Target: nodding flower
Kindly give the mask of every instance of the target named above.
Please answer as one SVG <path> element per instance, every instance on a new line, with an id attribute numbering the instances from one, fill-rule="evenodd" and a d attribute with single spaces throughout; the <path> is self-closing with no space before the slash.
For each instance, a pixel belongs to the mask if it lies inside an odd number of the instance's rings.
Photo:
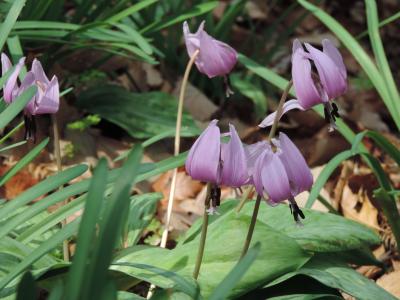
<path id="1" fill-rule="evenodd" d="M 298 207 L 293 197 L 304 191 L 310 190 L 313 183 L 313 177 L 309 168 L 304 158 L 298 149 L 285 133 L 280 133 L 278 139 L 272 140 L 272 145 L 266 142 L 260 142 L 246 147 L 246 151 L 249 167 L 250 183 L 254 184 L 257 193 L 266 200 L 270 205 L 276 205 L 282 201 L 289 200 L 291 209 L 297 223 L 300 217 L 304 218 L 304 215 Z"/>
<path id="2" fill-rule="evenodd" d="M 298 39 L 296 39 L 293 44 L 292 63 L 292 76 L 293 84 L 297 99 L 293 99 L 286 102 L 283 107 L 282 115 L 293 109 L 307 110 L 316 105 L 323 104 L 324 108 L 325 118 L 330 125 L 330 132 L 336 128 L 335 120 L 339 116 L 337 106 L 332 100 L 345 92 L 347 88 L 347 76 L 346 69 L 341 54 L 331 41 L 325 38 L 322 42 L 323 50 L 321 51 L 307 43 L 305 43 L 306 52 Z M 266 117 L 259 126 L 262 127 L 267 127 L 272 125 L 275 118 L 276 111 Z M 311 62 L 313 62 L 317 72 L 313 72 Z"/>
<path id="3" fill-rule="evenodd" d="M 195 51 L 199 49 L 199 53 L 195 61 L 195 63 L 199 71 L 211 78 L 218 76 L 223 76 L 226 87 L 226 93 L 227 97 L 233 93 L 230 88 L 228 76 L 237 62 L 238 55 L 236 51 L 230 46 L 222 42 L 215 39 L 209 35 L 207 33 L 204 29 L 205 21 L 201 23 L 198 29 L 195 33 L 191 33 L 187 22 L 185 20 L 183 27 L 184 39 L 189 57 L 192 57 Z"/>
<path id="4" fill-rule="evenodd" d="M 211 198 L 219 198 L 213 195 L 221 195 L 217 191 L 221 185 L 239 188 L 248 182 L 249 178 L 247 167 L 247 161 L 245 151 L 241 141 L 235 128 L 231 123 L 229 126 L 229 133 L 221 134 L 219 127 L 217 126 L 218 120 L 213 120 L 194 143 L 189 152 L 185 165 L 187 173 L 194 179 L 211 183 L 212 188 Z M 219 205 L 219 199 L 212 199 L 212 208 Z M 228 142 L 221 141 L 221 137 L 229 136 Z"/>

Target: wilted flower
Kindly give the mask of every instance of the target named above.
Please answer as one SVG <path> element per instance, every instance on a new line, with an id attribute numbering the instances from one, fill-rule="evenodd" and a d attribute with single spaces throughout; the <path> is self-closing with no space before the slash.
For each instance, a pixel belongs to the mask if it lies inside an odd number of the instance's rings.
<path id="1" fill-rule="evenodd" d="M 24 65 L 25 60 L 25 56 L 19 60 L 19 61 L 12 73 L 7 80 L 4 86 L 3 87 L 3 95 L 4 101 L 8 104 L 9 104 L 17 97 L 19 89 L 18 82 L 18 77 L 21 70 Z M 7 55 L 3 53 L 1 54 L 2 76 L 3 76 L 12 68 L 12 64 L 10 60 L 7 56 Z"/>
<path id="2" fill-rule="evenodd" d="M 192 57 L 195 51 L 199 49 L 199 53 L 195 61 L 196 66 L 201 73 L 205 74 L 210 78 L 217 76 L 224 76 L 227 87 L 227 96 L 232 93 L 228 85 L 228 78 L 227 76 L 232 70 L 237 61 L 237 52 L 230 46 L 222 42 L 215 39 L 209 35 L 207 33 L 204 29 L 205 21 L 201 23 L 196 33 L 191 33 L 187 22 L 185 21 L 183 25 L 184 38 L 187 50 L 189 56 Z"/>
<path id="3" fill-rule="evenodd" d="M 219 127 L 217 126 L 218 120 L 213 120 L 195 142 L 189 152 L 185 165 L 186 171 L 193 179 L 207 182 L 212 184 L 211 197 L 214 207 L 219 205 L 218 186 L 223 185 L 237 188 L 240 187 L 248 182 L 248 175 L 246 157 L 244 149 L 239 137 L 233 125 L 229 125 L 230 131 L 222 136 L 228 135 L 230 138 L 227 143 L 221 142 L 221 135 Z"/>
<path id="4" fill-rule="evenodd" d="M 275 205 L 285 200 L 289 200 L 292 211 L 297 222 L 300 215 L 304 219 L 304 216 L 298 207 L 294 199 L 299 193 L 310 189 L 313 183 L 313 178 L 310 170 L 304 158 L 298 149 L 288 137 L 284 133 L 280 133 L 279 138 L 273 141 L 273 147 L 276 148 L 276 151 L 268 144 L 264 142 L 258 143 L 254 145 L 252 151 L 247 151 L 248 165 L 254 164 L 251 170 L 250 168 L 251 181 L 254 185 L 259 195 L 266 198 L 271 205 Z"/>
<path id="5" fill-rule="evenodd" d="M 323 51 L 318 50 L 306 42 L 305 46 L 308 52 L 304 50 L 299 40 L 295 40 L 293 44 L 292 63 L 292 75 L 294 88 L 296 93 L 297 99 L 287 101 L 284 105 L 282 115 L 290 110 L 295 109 L 306 110 L 317 104 L 324 104 L 325 119 L 330 123 L 330 131 L 335 127 L 335 118 L 339 117 L 337 106 L 329 101 L 343 94 L 347 87 L 347 76 L 346 69 L 341 54 L 327 38 L 322 41 Z M 266 117 L 259 126 L 264 127 L 271 126 L 275 119 L 276 111 Z M 314 63 L 318 74 L 313 73 L 310 60 Z"/>

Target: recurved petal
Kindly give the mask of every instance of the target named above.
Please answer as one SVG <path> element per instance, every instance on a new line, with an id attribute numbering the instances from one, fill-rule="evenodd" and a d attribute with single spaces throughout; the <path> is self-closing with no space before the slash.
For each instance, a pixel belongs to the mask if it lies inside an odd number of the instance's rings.
<path id="1" fill-rule="evenodd" d="M 322 42 L 323 48 L 323 52 L 331 58 L 339 69 L 342 75 L 345 80 L 347 79 L 347 73 L 346 69 L 342 56 L 339 51 L 333 44 L 329 39 L 324 39 Z"/>
<path id="2" fill-rule="evenodd" d="M 305 45 L 309 53 L 311 58 L 314 62 L 322 85 L 326 91 L 330 99 L 336 98 L 344 93 L 347 87 L 346 81 L 341 72 L 339 68 L 334 61 L 328 55 L 321 51 L 306 43 Z"/>
<path id="3" fill-rule="evenodd" d="M 52 114 L 57 112 L 59 108 L 59 87 L 58 80 L 56 76 L 53 76 L 53 77 L 44 94 L 36 104 L 38 104 L 36 106 L 33 114 Z"/>
<path id="4" fill-rule="evenodd" d="M 39 60 L 35 59 L 34 59 L 32 63 L 32 68 L 31 70 L 35 76 L 35 80 L 41 82 L 41 84 L 46 86 L 50 84 L 50 82 L 46 75 L 42 66 Z M 39 86 L 38 88 L 40 88 Z"/>
<path id="5" fill-rule="evenodd" d="M 262 180 L 263 162 L 266 154 L 268 150 L 266 148 L 259 154 L 254 163 L 253 169 L 251 172 L 251 176 L 250 183 L 253 183 L 255 188 L 257 192 L 260 196 L 264 196 L 264 189 Z"/>
<path id="6" fill-rule="evenodd" d="M 292 99 L 284 103 L 282 111 L 282 113 L 279 118 L 278 121 L 279 121 L 284 114 L 291 110 L 295 109 L 299 109 L 303 111 L 305 110 L 297 99 Z M 262 128 L 265 128 L 271 126 L 274 122 L 277 112 L 275 111 L 267 116 L 258 126 Z"/>
<path id="7" fill-rule="evenodd" d="M 284 166 L 291 186 L 292 196 L 295 196 L 303 191 L 310 190 L 312 186 L 313 182 L 313 177 L 311 172 L 303 156 L 299 150 L 293 142 L 289 138 L 286 134 L 280 132 L 279 137 L 279 144 L 277 145 L 281 150 L 278 155 L 281 161 Z"/>
<path id="8" fill-rule="evenodd" d="M 213 120 L 194 143 L 189 152 L 185 165 L 186 171 L 193 179 L 209 182 L 218 183 L 220 174 L 219 175 L 220 163 L 220 150 L 221 146 L 220 141 L 220 130 L 217 125 L 218 120 Z"/>
<path id="9" fill-rule="evenodd" d="M 8 57 L 5 53 L 1 53 L 1 59 L 2 73 L 2 77 L 12 66 L 12 64 L 9 58 Z"/>
<path id="10" fill-rule="evenodd" d="M 199 36 L 201 35 L 204 25 L 204 20 L 200 25 L 198 30 L 195 34 L 191 33 L 188 24 L 186 20 L 183 25 L 184 38 L 186 46 L 186 47 L 189 57 L 192 57 L 193 53 L 198 49 L 200 48 L 200 41 Z"/>
<path id="11" fill-rule="evenodd" d="M 288 177 L 284 166 L 280 159 L 279 160 L 278 154 L 271 151 L 267 151 L 262 163 L 261 177 L 262 185 L 265 191 L 269 197 L 269 201 L 273 203 L 278 203 L 283 201 L 292 196 Z"/>
<path id="12" fill-rule="evenodd" d="M 242 143 L 235 128 L 232 124 L 229 124 L 230 132 L 230 139 L 228 143 L 221 148 L 221 158 L 222 162 L 221 179 L 221 184 L 232 187 L 239 187 L 245 184 L 248 180 L 248 173 L 246 157 L 245 151 Z"/>
<path id="13" fill-rule="evenodd" d="M 292 73 L 293 83 L 295 91 L 297 98 L 301 105 L 304 109 L 308 109 L 315 105 L 322 103 L 322 101 L 317 89 L 311 76 L 311 65 L 310 61 L 306 58 L 305 53 L 302 49 L 297 49 L 292 57 Z"/>
<path id="14" fill-rule="evenodd" d="M 24 65 L 25 60 L 25 56 L 19 60 L 19 61 L 14 70 L 6 82 L 5 86 L 3 87 L 4 91 L 4 95 L 3 96 L 6 103 L 11 103 L 18 92 L 18 86 L 17 81 L 19 74 L 21 70 Z M 2 56 L 2 60 L 3 58 L 5 56 Z"/>
<path id="15" fill-rule="evenodd" d="M 303 48 L 301 42 L 297 39 L 296 38 L 293 42 L 292 49 L 292 55 L 299 49 L 303 50 Z"/>

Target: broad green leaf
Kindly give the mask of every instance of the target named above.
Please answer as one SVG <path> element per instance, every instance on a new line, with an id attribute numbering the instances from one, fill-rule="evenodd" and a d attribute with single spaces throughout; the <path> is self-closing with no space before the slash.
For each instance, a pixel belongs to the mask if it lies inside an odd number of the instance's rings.
<path id="1" fill-rule="evenodd" d="M 356 271 L 342 263 L 338 257 L 323 255 L 317 255 L 297 271 L 288 273 L 267 285 L 271 286 L 284 281 L 296 275 L 302 274 L 311 277 L 320 282 L 330 287 L 336 288 L 358 299 L 368 300 L 385 299 L 396 299 L 395 297 L 380 287 L 373 281 L 363 276 Z"/>
<path id="2" fill-rule="evenodd" d="M 15 0 L 12 5 L 6 16 L 4 21 L 0 26 L 0 50 L 3 50 L 3 47 L 15 23 L 21 11 L 25 4 L 26 0 Z"/>
<path id="3" fill-rule="evenodd" d="M 174 97 L 164 93 L 159 92 L 141 93 L 131 93 L 117 86 L 104 86 L 89 90 L 81 94 L 77 103 L 78 107 L 99 115 L 103 118 L 122 127 L 132 136 L 138 138 L 148 138 L 152 136 L 163 132 L 175 127 L 177 108 L 177 102 Z M 185 113 L 183 116 L 183 121 L 182 125 L 194 130 L 196 129 L 194 122 L 190 115 Z"/>
<path id="4" fill-rule="evenodd" d="M 310 256 L 300 248 L 295 241 L 259 221 L 254 232 L 253 241 L 260 241 L 260 251 L 258 256 L 247 272 L 230 293 L 230 297 L 236 297 L 258 286 L 292 270 L 296 270 L 308 260 Z M 239 216 L 231 215 L 230 218 L 225 218 L 224 222 L 215 222 L 210 224 L 205 249 L 205 253 L 201 267 L 198 281 L 200 285 L 202 295 L 206 300 L 236 264 L 240 256 L 250 219 L 247 215 Z M 191 276 L 194 268 L 199 240 L 199 236 L 185 244 L 177 246 L 174 250 L 147 248 L 133 248 L 138 250 L 130 252 L 126 251 L 117 256 L 115 263 L 138 263 L 152 265 L 156 262 L 158 267 L 172 271 L 184 276 Z M 112 266 L 112 268 L 157 285 L 167 284 L 166 279 L 137 268 L 117 266 Z"/>
<path id="5" fill-rule="evenodd" d="M 26 90 L 19 96 L 9 105 L 7 107 L 0 115 L 0 129 L 2 129 L 9 124 L 9 122 L 13 120 L 15 116 L 16 116 L 24 109 L 26 105 L 32 98 L 36 93 L 37 89 L 36 90 L 36 86 L 31 86 L 33 87 L 30 87 Z"/>
<path id="6" fill-rule="evenodd" d="M 49 138 L 45 138 L 41 143 L 34 147 L 31 151 L 18 161 L 16 165 L 15 165 L 10 169 L 2 176 L 0 178 L 0 186 L 2 186 L 9 180 L 18 172 L 28 164 L 37 156 L 38 156 L 43 149 L 48 143 L 49 142 Z"/>
<path id="7" fill-rule="evenodd" d="M 219 285 L 215 288 L 214 292 L 210 295 L 209 300 L 221 300 L 226 299 L 230 292 L 237 283 L 245 274 L 251 265 L 255 260 L 260 250 L 260 245 L 258 242 L 254 247 L 250 248 L 244 257 L 239 260 L 237 264 L 229 273 Z"/>

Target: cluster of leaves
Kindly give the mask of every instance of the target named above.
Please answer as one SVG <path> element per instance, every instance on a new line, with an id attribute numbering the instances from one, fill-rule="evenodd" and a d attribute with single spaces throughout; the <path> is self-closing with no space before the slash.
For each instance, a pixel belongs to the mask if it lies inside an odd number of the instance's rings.
<path id="1" fill-rule="evenodd" d="M 71 182 L 87 170 L 86 164 L 72 167 L 46 179 L 10 201 L 0 203 L 0 298 L 32 299 L 39 287 L 49 292 L 48 299 L 90 299 L 132 299 L 143 299 L 130 291 L 145 281 L 158 286 L 151 299 L 163 299 L 171 297 L 217 299 L 244 297 L 259 299 L 341 299 L 340 290 L 359 299 L 395 299 L 391 295 L 347 265 L 379 264 L 368 249 L 380 242 L 379 237 L 368 228 L 339 216 L 304 210 L 307 217 L 302 229 L 293 225 L 288 207 L 261 207 L 253 239 L 257 241 L 243 259 L 238 262 L 253 208 L 249 202 L 238 215 L 235 211 L 236 200 L 226 201 L 221 208 L 221 215 L 211 217 L 204 259 L 198 283 L 191 279 L 199 237 L 200 222 L 194 224 L 174 250 L 138 245 L 142 232 L 150 223 L 161 195 L 154 193 L 131 196 L 132 185 L 184 164 L 186 153 L 152 164 L 140 164 L 143 148 L 173 134 L 176 103 L 170 95 L 159 92 L 134 94 L 114 86 L 104 86 L 81 93 L 77 106 L 117 124 L 134 137 L 148 139 L 118 159 L 126 159 L 121 169 L 108 170 L 104 160 L 100 160 L 92 178 Z M 106 51 L 103 61 L 115 54 L 155 63 L 155 56 L 175 57 L 180 34 L 169 31 L 167 40 L 160 31 L 191 17 L 205 14 L 217 6 L 215 1 L 194 1 L 197 5 L 187 8 L 181 0 L 167 1 L 143 0 L 131 6 L 131 1 L 119 1 L 110 9 L 107 1 L 77 0 L 74 15 L 64 16 L 64 2 L 51 0 L 28 1 L 4 1 L 0 9 L 3 13 L 4 21 L 0 29 L 0 49 L 6 44 L 14 60 L 23 54 L 20 42 L 45 52 L 49 65 L 84 48 Z M 300 4 L 313 13 L 338 36 L 354 55 L 391 112 L 396 124 L 400 125 L 396 90 L 381 45 L 374 1 L 366 1 L 369 29 L 378 68 L 353 37 L 337 22 L 318 8 L 303 0 L 298 0 Z M 383 205 L 394 232 L 399 228 L 397 210 L 393 207 L 396 194 L 378 162 L 360 143 L 366 134 L 373 139 L 399 163 L 400 152 L 378 134 L 369 132 L 356 135 L 342 122 L 338 122 L 339 130 L 353 144 L 353 148 L 337 157 L 326 167 L 311 193 L 308 206 L 312 205 L 330 174 L 342 160 L 360 153 L 373 170 L 382 184 L 376 195 Z M 243 55 L 238 58 L 247 71 L 283 90 L 288 81 Z M 23 109 L 36 91 L 31 87 L 0 113 L 0 129 L 5 128 Z M 233 76 L 234 86 L 261 107 L 263 102 L 262 91 L 245 77 Z M 39 143 L 0 179 L 1 187 L 41 152 L 50 140 L 46 139 Z M 233 1 L 223 19 L 215 27 L 215 36 L 227 36 L 228 29 L 243 7 L 245 1 Z M 62 241 L 76 239 L 76 250 L 72 262 L 64 262 L 60 257 Z M 185 115 L 186 137 L 198 134 L 191 116 Z M 84 208 L 84 214 L 63 227 L 60 222 Z M 79 129 L 92 125 L 98 119 L 87 118 L 76 125 Z M 50 214 L 46 208 L 73 198 L 74 199 Z M 24 144 L 20 142 L 0 149 L 2 151 Z M 1 87 L 7 78 L 6 74 L 0 80 Z M 0 140 L 1 145 L 14 129 Z M 40 201 L 30 204 L 39 197 L 43 197 Z M 206 22 L 213 22 L 209 14 Z"/>

